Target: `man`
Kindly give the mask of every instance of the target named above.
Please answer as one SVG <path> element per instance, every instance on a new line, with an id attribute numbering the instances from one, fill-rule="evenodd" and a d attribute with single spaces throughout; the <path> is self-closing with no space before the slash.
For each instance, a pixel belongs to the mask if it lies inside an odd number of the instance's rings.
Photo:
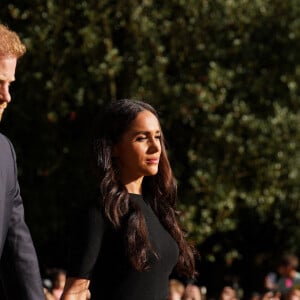
<path id="1" fill-rule="evenodd" d="M 40 300 L 44 298 L 37 258 L 30 234 L 24 220 L 24 211 L 17 178 L 17 170 L 15 153 L 12 144 L 4 135 L 0 134 L 0 299 L 17 300 Z M 6 27 L 0 24 L 0 121 L 4 111 L 11 100 L 9 89 L 10 83 L 15 80 L 15 71 L 18 58 L 22 56 L 26 50 L 16 33 L 11 31 Z"/>

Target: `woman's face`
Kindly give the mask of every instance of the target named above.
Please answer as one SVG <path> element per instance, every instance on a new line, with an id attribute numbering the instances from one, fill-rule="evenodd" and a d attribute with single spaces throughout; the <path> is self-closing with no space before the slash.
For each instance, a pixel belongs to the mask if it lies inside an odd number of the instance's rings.
<path id="1" fill-rule="evenodd" d="M 113 155 L 116 157 L 120 171 L 122 183 L 126 184 L 145 176 L 152 176 L 157 174 L 161 151 L 161 132 L 160 125 L 155 115 L 149 111 L 141 111 L 131 124 L 128 130 L 123 135 L 118 143 L 113 147 Z"/>

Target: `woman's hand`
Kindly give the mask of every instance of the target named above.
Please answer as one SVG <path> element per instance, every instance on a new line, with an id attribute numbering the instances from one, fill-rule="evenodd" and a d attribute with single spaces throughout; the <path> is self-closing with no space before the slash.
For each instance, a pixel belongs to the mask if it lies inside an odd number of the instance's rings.
<path id="1" fill-rule="evenodd" d="M 90 292 L 88 288 L 90 283 L 90 281 L 86 279 L 83 279 L 71 277 L 67 278 L 66 285 L 65 283 L 64 291 L 60 300 L 87 300 L 91 298 L 91 296 Z"/>

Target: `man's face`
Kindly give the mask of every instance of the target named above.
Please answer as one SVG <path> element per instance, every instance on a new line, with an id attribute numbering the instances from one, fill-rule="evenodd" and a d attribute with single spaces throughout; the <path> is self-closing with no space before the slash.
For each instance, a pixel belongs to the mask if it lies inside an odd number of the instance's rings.
<path id="1" fill-rule="evenodd" d="M 1 121 L 3 113 L 8 104 L 11 100 L 11 95 L 10 97 L 9 89 L 10 83 L 14 81 L 15 79 L 15 71 L 17 62 L 17 58 L 16 57 L 6 56 L 0 56 L 0 121 Z"/>

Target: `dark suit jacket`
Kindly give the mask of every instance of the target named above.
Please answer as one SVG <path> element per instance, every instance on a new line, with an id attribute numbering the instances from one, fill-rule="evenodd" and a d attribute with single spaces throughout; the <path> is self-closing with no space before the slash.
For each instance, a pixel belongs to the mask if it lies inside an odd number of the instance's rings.
<path id="1" fill-rule="evenodd" d="M 19 188 L 17 177 L 17 170 L 15 153 L 12 144 L 4 135 L 0 134 L 0 286 L 2 286 L 0 297 L 1 299 L 16 300 L 38 300 L 45 299 L 42 288 L 41 280 L 37 258 L 29 230 L 24 220 L 24 210 Z"/>

